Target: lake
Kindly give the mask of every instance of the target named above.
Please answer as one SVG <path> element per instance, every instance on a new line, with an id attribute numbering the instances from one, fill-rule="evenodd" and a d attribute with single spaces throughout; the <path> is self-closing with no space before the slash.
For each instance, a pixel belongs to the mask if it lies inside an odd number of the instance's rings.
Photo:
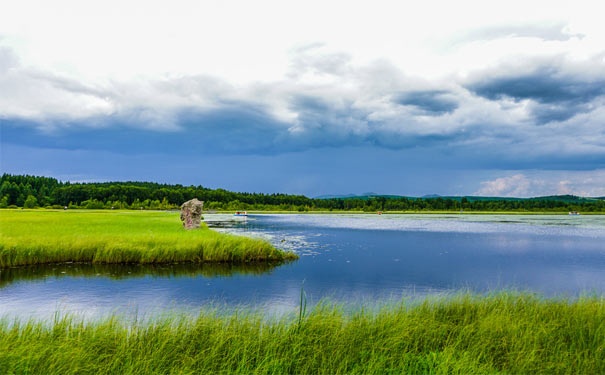
<path id="1" fill-rule="evenodd" d="M 259 264 L 242 266 L 222 265 L 192 265 L 130 266 L 72 264 L 13 268 L 0 271 L 0 316 L 35 316 L 48 318 L 58 311 L 93 317 L 111 313 L 148 315 L 170 310 L 193 312 L 208 306 L 227 308 L 257 308 L 269 314 L 293 311 L 299 304 L 302 287 L 311 305 L 324 297 L 350 305 L 367 304 L 409 297 L 453 293 L 464 290 L 480 293 L 509 289 L 534 292 L 547 296 L 578 296 L 584 294 L 605 294 L 605 216 L 479 215 L 403 215 L 349 214 L 251 215 L 246 220 L 228 215 L 205 215 L 208 225 L 218 231 L 265 238 L 278 247 L 293 250 L 301 256 L 300 260 L 284 265 Z"/>

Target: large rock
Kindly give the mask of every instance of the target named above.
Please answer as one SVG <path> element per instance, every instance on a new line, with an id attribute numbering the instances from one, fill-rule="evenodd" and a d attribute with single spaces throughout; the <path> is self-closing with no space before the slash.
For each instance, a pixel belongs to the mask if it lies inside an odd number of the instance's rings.
<path id="1" fill-rule="evenodd" d="M 192 229 L 196 229 L 201 227 L 201 223 L 203 207 L 203 201 L 200 201 L 196 198 L 195 198 L 186 202 L 181 205 L 181 213 L 180 218 L 183 223 L 184 228 L 188 230 Z"/>

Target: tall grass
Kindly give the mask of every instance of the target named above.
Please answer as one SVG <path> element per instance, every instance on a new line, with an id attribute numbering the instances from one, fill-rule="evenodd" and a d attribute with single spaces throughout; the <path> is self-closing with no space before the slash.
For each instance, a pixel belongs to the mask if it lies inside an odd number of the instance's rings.
<path id="1" fill-rule="evenodd" d="M 202 229 L 189 231 L 183 230 L 177 213 L 155 212 L 88 212 L 28 210 L 0 210 L 0 267 L 8 267 L 33 264 L 73 262 L 112 263 L 140 263 L 144 264 L 186 262 L 231 262 L 284 261 L 298 258 L 295 254 L 277 249 L 263 240 L 223 234 L 211 231 L 204 224 Z"/>
<path id="2" fill-rule="evenodd" d="M 542 300 L 534 296 L 505 293 L 486 297 L 464 295 L 449 299 L 429 300 L 419 304 L 400 303 L 375 310 L 359 310 L 347 313 L 336 305 L 320 304 L 302 318 L 295 316 L 269 320 L 255 313 L 222 314 L 218 311 L 205 311 L 194 319 L 178 316 L 128 324 L 113 317 L 91 323 L 63 316 L 53 322 L 27 321 L 23 322 L 3 321 L 0 325 L 0 374 L 40 373 L 51 374 L 158 374 L 173 373 L 196 374 L 228 373 L 259 374 L 303 374 L 314 373 L 337 374 L 374 373 L 378 374 L 507 373 L 538 374 L 605 374 L 605 301 L 597 298 L 581 299 L 573 302 L 562 300 Z"/>

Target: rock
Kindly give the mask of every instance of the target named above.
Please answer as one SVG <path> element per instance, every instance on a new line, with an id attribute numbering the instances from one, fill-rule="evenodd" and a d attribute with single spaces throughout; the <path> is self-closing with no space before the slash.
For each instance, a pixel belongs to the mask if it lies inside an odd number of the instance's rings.
<path id="1" fill-rule="evenodd" d="M 181 205 L 181 213 L 180 218 L 183 223 L 183 227 L 188 230 L 192 229 L 196 229 L 201 227 L 201 223 L 203 207 L 203 201 L 200 201 L 196 198 L 195 198 L 186 202 Z"/>

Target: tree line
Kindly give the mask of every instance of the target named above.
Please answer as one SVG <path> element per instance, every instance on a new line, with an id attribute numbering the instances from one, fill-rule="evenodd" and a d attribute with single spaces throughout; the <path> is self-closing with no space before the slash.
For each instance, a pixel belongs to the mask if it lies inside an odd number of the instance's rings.
<path id="1" fill-rule="evenodd" d="M 176 209 L 185 201 L 195 198 L 205 201 L 205 209 L 228 210 L 277 210 L 298 211 L 331 210 L 375 212 L 379 211 L 564 211 L 605 212 L 605 200 L 589 200 L 571 196 L 564 199 L 550 198 L 516 199 L 476 199 L 463 197 L 449 198 L 436 197 L 432 198 L 384 197 L 314 199 L 301 195 L 249 193 L 232 192 L 222 189 L 211 189 L 200 186 L 189 186 L 143 182 L 119 182 L 77 183 L 63 182 L 51 177 L 3 174 L 0 180 L 0 208 L 15 207 L 31 208 L 40 207 L 52 208 L 121 209 L 156 209 L 165 210 Z"/>

